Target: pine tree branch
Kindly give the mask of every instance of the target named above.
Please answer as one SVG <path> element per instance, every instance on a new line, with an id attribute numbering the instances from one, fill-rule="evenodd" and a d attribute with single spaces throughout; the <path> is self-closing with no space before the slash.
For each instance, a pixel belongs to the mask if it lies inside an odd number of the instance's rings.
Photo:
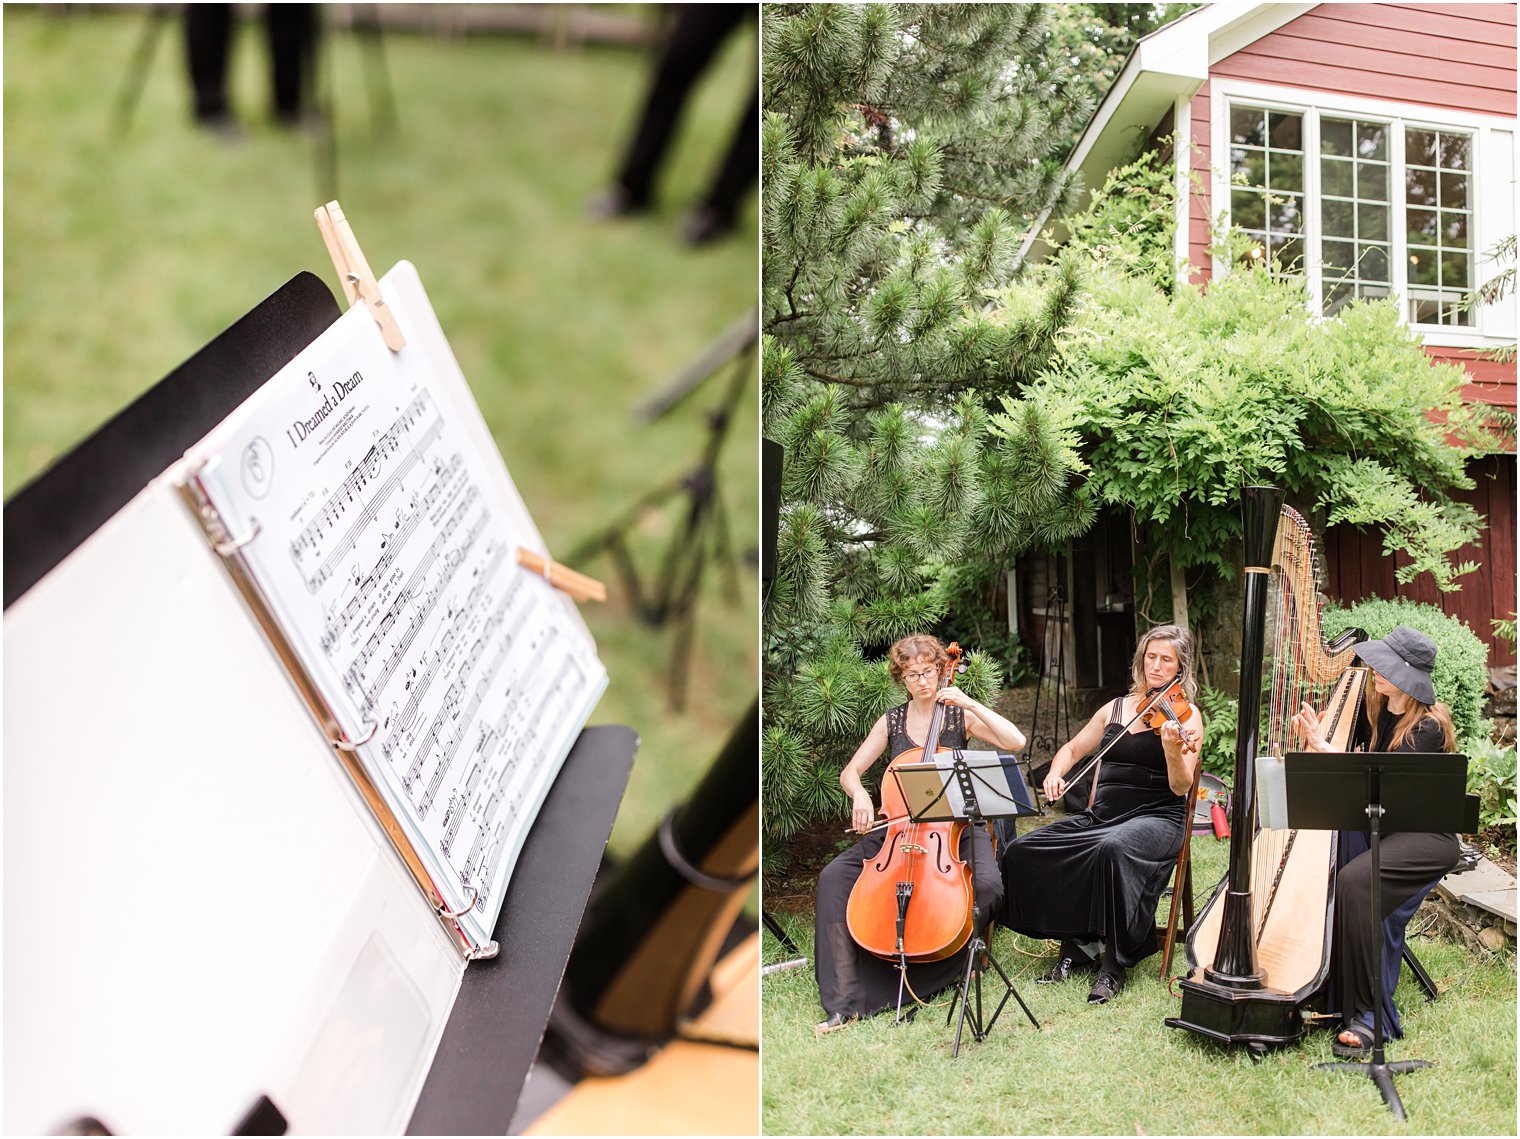
<path id="1" fill-rule="evenodd" d="M 1011 195 L 1001 197 L 982 194 L 961 187 L 949 185 L 943 185 L 942 190 L 968 198 L 988 202 L 1004 207 L 1010 206 L 1012 201 Z"/>
<path id="2" fill-rule="evenodd" d="M 849 377 L 837 376 L 804 367 L 804 374 L 821 382 L 835 383 L 860 388 L 869 388 L 875 385 L 871 381 L 861 380 Z"/>

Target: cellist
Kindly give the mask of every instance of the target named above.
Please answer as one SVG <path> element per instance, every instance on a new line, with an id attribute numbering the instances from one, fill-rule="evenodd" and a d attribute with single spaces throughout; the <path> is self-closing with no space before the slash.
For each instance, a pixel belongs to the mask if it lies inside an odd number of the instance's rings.
<path id="1" fill-rule="evenodd" d="M 815 974 L 826 1019 L 816 1027 L 819 1033 L 831 1032 L 860 1017 L 872 1015 L 897 1003 L 899 976 L 897 966 L 862 949 L 851 937 L 845 918 L 849 897 L 866 861 L 877 856 L 885 834 L 880 830 L 870 833 L 880 814 L 861 777 L 884 753 L 889 759 L 923 744 L 936 704 L 946 708 L 939 743 L 941 748 L 967 748 L 972 735 L 1007 753 L 1023 749 L 1025 735 L 1009 720 L 975 700 L 954 685 L 938 686 L 948 658 L 942 644 L 932 636 L 910 635 L 895 642 L 888 651 L 888 668 L 893 681 L 904 686 L 910 699 L 880 716 L 841 773 L 839 782 L 852 804 L 852 829 L 866 836 L 832 861 L 820 875 L 815 906 Z M 1002 882 L 989 838 L 983 830 L 969 827 L 962 839 L 961 858 L 970 857 L 969 842 L 978 842 L 974 891 L 982 914 L 990 916 L 1002 907 Z M 908 965 L 906 982 L 913 995 L 923 999 L 961 980 L 964 955 L 955 954 L 942 961 Z"/>

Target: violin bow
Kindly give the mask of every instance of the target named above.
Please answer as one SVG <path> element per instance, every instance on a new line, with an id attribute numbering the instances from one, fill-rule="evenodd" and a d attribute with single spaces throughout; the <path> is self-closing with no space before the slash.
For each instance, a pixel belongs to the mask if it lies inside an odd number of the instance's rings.
<path id="1" fill-rule="evenodd" d="M 1150 712 L 1180 680 L 1182 675 L 1180 671 L 1173 679 L 1150 695 L 1137 708 L 1136 712 L 1123 722 L 1122 727 L 1126 733 L 1134 720 Z M 1122 737 L 1122 734 L 1113 739 L 1093 756 L 1074 774 L 1065 780 L 1068 788 L 1081 780 Z"/>

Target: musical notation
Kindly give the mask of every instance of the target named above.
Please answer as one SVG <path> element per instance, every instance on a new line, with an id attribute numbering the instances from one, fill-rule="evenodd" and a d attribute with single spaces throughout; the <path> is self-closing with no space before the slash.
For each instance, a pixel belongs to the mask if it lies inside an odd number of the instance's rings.
<path id="1" fill-rule="evenodd" d="M 568 599 L 542 588 L 518 562 L 514 550 L 543 546 L 495 454 L 482 450 L 483 426 L 461 416 L 469 396 L 447 362 L 410 351 L 392 354 L 368 335 L 333 336 L 286 367 L 228 428 L 199 477 L 229 533 L 260 535 L 238 551 L 344 735 L 359 742 L 355 753 L 458 921 L 477 943 L 488 940 L 515 855 L 555 772 L 606 679 L 588 632 Z M 290 423 L 310 424 L 315 403 L 340 398 L 344 411 L 296 432 Z M 252 485 L 230 461 L 253 454 L 261 477 Z M 338 389 L 334 378 L 363 373 L 364 385 Z M 427 305 L 413 280 L 412 303 Z"/>
<path id="2" fill-rule="evenodd" d="M 415 465 L 421 463 L 427 446 L 437 439 L 443 428 L 442 420 L 436 418 L 413 444 L 405 446 L 407 438 L 426 413 L 432 398 L 426 391 L 413 400 L 394 423 L 379 436 L 338 489 L 322 505 L 312 520 L 295 536 L 289 548 L 296 565 L 307 577 L 307 591 L 315 593 L 333 574 L 357 542 L 359 534 L 374 522 L 378 511 Z M 406 449 L 385 480 L 369 494 L 365 493 L 390 461 Z M 334 544 L 326 540 L 347 518 L 348 524 Z M 314 559 L 318 564 L 313 572 L 305 569 Z M 348 518 L 355 505 L 359 510 L 357 517 Z"/>

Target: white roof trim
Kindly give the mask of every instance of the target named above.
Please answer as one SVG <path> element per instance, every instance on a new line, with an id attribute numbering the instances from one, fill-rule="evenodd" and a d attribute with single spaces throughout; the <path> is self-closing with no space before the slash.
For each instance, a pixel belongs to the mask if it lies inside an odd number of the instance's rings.
<path id="1" fill-rule="evenodd" d="M 1120 73 L 1095 112 L 1066 161 L 1066 169 L 1082 171 L 1088 185 L 1085 193 L 1134 148 L 1137 128 L 1149 132 L 1178 98 L 1190 98 L 1207 79 L 1210 66 L 1317 6 L 1313 4 L 1241 3 L 1225 0 L 1189 12 L 1138 41 Z M 1046 210 L 1026 234 L 1020 252 L 1021 259 L 1029 257 L 1050 217 Z"/>

